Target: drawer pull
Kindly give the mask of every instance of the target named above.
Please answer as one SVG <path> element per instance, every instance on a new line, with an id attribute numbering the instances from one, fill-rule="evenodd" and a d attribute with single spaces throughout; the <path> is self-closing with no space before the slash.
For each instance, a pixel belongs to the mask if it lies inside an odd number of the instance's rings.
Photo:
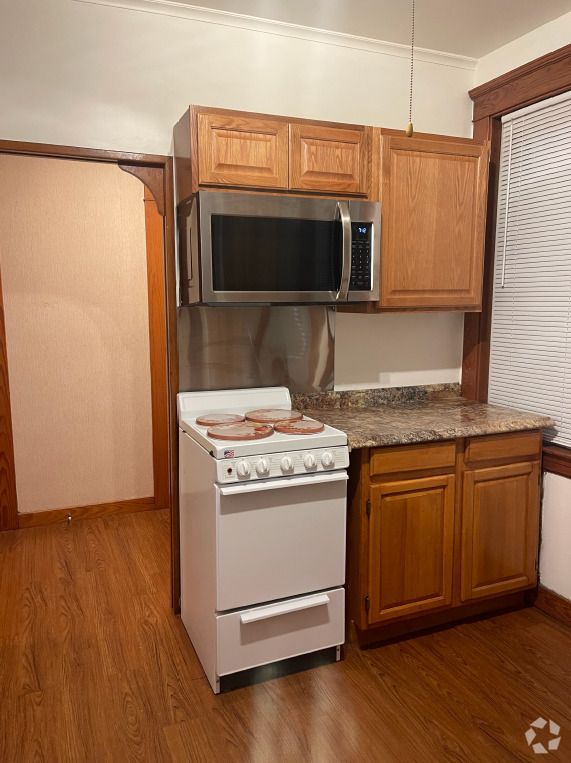
<path id="1" fill-rule="evenodd" d="M 330 603 L 330 597 L 326 594 L 319 594 L 292 602 L 288 602 L 272 605 L 256 610 L 244 613 L 240 617 L 241 623 L 246 624 L 281 615 L 316 607 Z"/>

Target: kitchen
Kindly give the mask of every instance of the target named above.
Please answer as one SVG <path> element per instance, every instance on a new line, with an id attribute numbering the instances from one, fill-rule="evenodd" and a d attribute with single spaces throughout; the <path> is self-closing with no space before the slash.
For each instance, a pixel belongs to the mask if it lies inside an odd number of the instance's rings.
<path id="1" fill-rule="evenodd" d="M 381 47 L 364 50 L 348 37 L 346 47 L 306 41 L 298 37 L 276 35 L 245 26 L 245 20 L 232 16 L 232 25 L 207 22 L 186 17 L 184 9 L 175 15 L 147 14 L 96 4 L 62 3 L 58 14 L 35 4 L 33 25 L 13 7 L 7 11 L 16 43 L 8 39 L 3 49 L 11 53 L 10 99 L 15 107 L 3 116 L 3 137 L 12 140 L 49 143 L 62 146 L 86 146 L 108 151 L 127 150 L 165 155 L 172 154 L 171 129 L 190 103 L 317 120 L 376 126 L 403 130 L 407 121 L 409 50 Z M 463 312 L 388 314 L 345 313 L 336 315 L 334 359 L 336 390 L 404 387 L 456 383 L 461 379 Z M 433 55 L 420 50 L 415 63 L 415 129 L 420 132 L 467 137 L 471 135 L 472 104 L 466 93 L 475 85 L 566 44 L 565 27 L 559 19 L 508 50 L 482 58 L 474 76 L 475 61 L 443 56 L 436 63 Z M 187 696 L 184 714 L 189 725 L 162 723 L 170 728 L 169 750 L 192 742 L 191 726 L 198 738 L 207 731 L 194 700 Z M 33 57 L 25 57 L 23 41 L 34 47 L 35 55 L 53 55 L 50 47 L 56 40 L 61 47 L 61 57 L 56 56 L 48 73 L 50 88 L 40 88 Z M 331 701 L 320 699 L 319 724 L 330 741 L 338 738 L 338 713 L 331 711 Z M 143 718 L 148 714 L 132 682 L 120 690 Z M 268 707 L 254 710 L 254 696 L 263 702 L 275 688 L 248 695 L 253 711 L 267 718 Z M 79 56 L 83 41 L 90 51 L 100 47 L 95 67 Z M 362 731 L 378 722 L 362 707 L 367 724 L 360 720 L 356 728 Z M 170 674 L 181 669 L 180 652 L 168 662 Z M 338 87 L 349 88 L 355 97 L 339 100 Z M 384 749 L 387 760 L 397 753 L 389 741 Z M 363 755 L 374 759 L 374 750 L 363 741 Z M 129 516 L 147 524 L 150 512 Z M 25 117 L 30 98 L 35 103 L 34 116 Z M 117 39 L 132 41 L 125 49 L 115 49 Z M 179 622 L 163 633 L 167 644 Z M 199 703 L 214 707 L 204 691 Z M 89 532 L 72 521 L 71 532 Z M 367 678 L 363 684 L 372 691 L 375 682 Z M 382 82 L 382 97 L 371 98 Z M 52 118 L 58 112 L 67 114 L 65 121 Z M 319 671 L 299 675 L 302 682 Z M 68 67 L 64 54 L 77 63 Z M 525 59 L 528 44 L 535 53 Z M 193 676 L 200 676 L 200 668 L 195 664 Z M 145 740 L 148 759 L 154 759 Z M 159 48 L 158 40 L 170 40 Z M 296 692 L 292 683 L 285 691 Z M 69 100 L 72 89 L 78 97 Z M 124 561 L 116 567 L 124 572 Z M 552 517 L 558 521 L 557 506 Z"/>

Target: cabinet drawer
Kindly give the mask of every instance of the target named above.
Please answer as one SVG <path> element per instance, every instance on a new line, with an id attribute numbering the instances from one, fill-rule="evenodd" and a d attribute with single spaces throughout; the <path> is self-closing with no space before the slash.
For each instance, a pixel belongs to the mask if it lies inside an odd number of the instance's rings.
<path id="1" fill-rule="evenodd" d="M 372 450 L 370 462 L 370 476 L 390 473 L 438 468 L 455 468 L 456 441 L 446 441 L 433 443 L 421 443 L 416 445 L 379 448 Z"/>
<path id="2" fill-rule="evenodd" d="M 320 593 L 217 616 L 218 654 L 218 672 L 220 676 L 342 644 L 344 640 L 344 588 L 338 588 Z"/>
<path id="3" fill-rule="evenodd" d="M 468 438 L 465 454 L 465 461 L 470 462 L 485 461 L 503 459 L 518 459 L 524 457 L 530 457 L 539 458 L 541 454 L 542 443 L 541 432 L 537 430 L 523 432 Z"/>

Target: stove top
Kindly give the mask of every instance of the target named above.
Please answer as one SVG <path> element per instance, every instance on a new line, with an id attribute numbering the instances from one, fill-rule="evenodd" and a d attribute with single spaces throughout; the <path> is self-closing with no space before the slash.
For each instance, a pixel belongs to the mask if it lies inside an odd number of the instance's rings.
<path id="1" fill-rule="evenodd" d="M 346 446 L 347 440 L 345 433 L 327 425 L 319 433 L 305 434 L 294 434 L 275 432 L 262 439 L 250 440 L 217 440 L 208 436 L 208 427 L 197 424 L 197 418 L 210 414 L 244 414 L 255 409 L 266 408 L 285 410 L 291 410 L 291 402 L 289 391 L 284 387 L 273 387 L 241 390 L 230 390 L 180 393 L 177 398 L 179 427 L 198 442 L 217 459 L 224 459 L 255 455 L 259 455 Z M 304 421 L 312 421 L 303 416 Z"/>

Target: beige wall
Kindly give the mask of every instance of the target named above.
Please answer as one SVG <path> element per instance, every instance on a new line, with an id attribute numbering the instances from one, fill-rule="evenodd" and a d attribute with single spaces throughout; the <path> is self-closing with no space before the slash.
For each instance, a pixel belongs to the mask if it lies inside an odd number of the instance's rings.
<path id="1" fill-rule="evenodd" d="M 3 286 L 19 512 L 31 512 L 153 495 L 150 381 L 143 185 L 114 165 L 40 158 L 0 155 L 0 258 Z"/>

